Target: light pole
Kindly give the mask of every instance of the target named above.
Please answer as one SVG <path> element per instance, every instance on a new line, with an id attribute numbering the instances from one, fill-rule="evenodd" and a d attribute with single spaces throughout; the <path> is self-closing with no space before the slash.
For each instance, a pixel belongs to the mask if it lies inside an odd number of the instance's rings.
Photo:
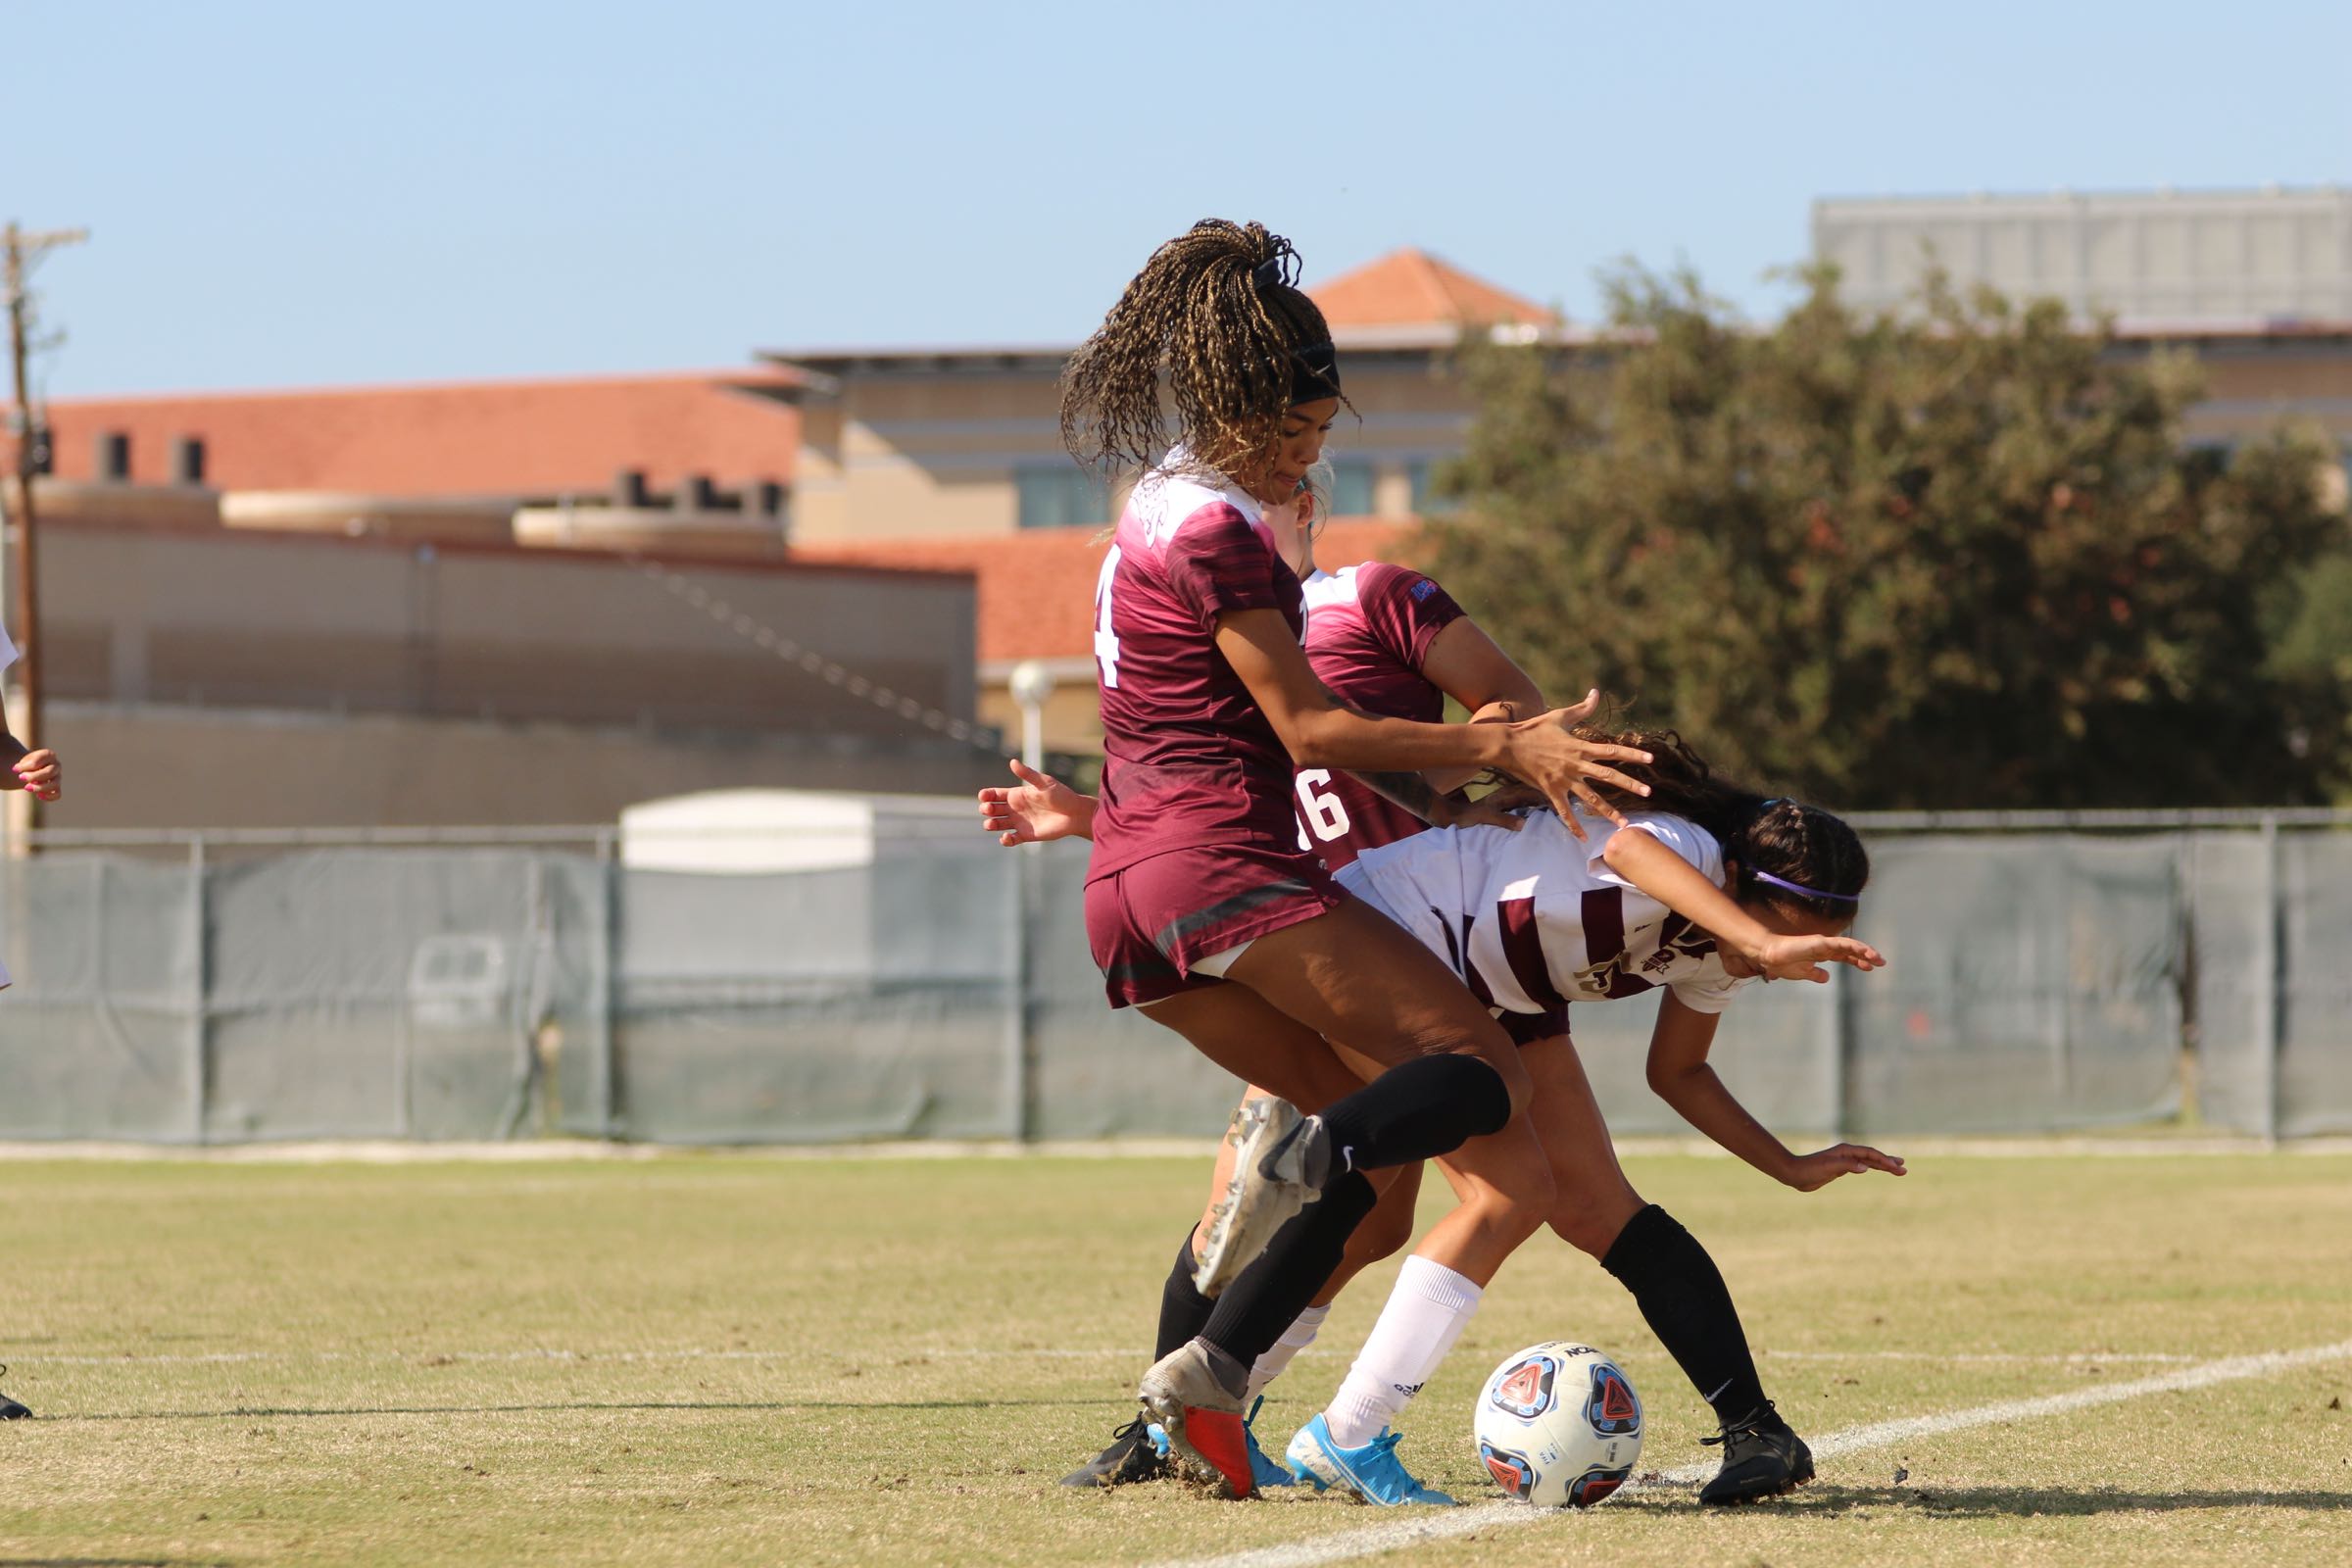
<path id="1" fill-rule="evenodd" d="M 1044 896 L 1039 857 L 1046 846 L 1030 841 L 1015 859 L 1012 881 L 1015 902 L 1011 925 L 1018 1003 L 1012 1010 L 1014 1131 L 1020 1139 L 1034 1138 L 1038 1124 L 1038 1076 L 1031 999 L 1036 981 L 1032 930 Z M 1044 662 L 1032 659 L 1019 662 L 1009 673 L 1008 688 L 1023 716 L 1023 759 L 1029 769 L 1043 770 L 1043 710 L 1057 682 Z"/>
<path id="2" fill-rule="evenodd" d="M 1021 661 L 1011 670 L 1008 683 L 1011 696 L 1021 710 L 1023 721 L 1023 760 L 1031 769 L 1043 769 L 1043 709 L 1056 687 L 1055 677 L 1040 660 Z"/>

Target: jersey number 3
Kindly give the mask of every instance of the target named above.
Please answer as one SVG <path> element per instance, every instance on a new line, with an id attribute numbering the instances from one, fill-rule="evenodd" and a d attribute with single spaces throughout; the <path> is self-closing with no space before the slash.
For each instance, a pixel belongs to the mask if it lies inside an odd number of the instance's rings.
<path id="1" fill-rule="evenodd" d="M 1121 550 L 1115 544 L 1107 553 L 1100 570 L 1096 594 L 1097 622 L 1094 638 L 1094 651 L 1099 665 L 1101 686 L 1104 689 L 1118 688 L 1117 669 L 1119 642 L 1112 628 L 1112 588 L 1114 575 L 1121 557 Z"/>

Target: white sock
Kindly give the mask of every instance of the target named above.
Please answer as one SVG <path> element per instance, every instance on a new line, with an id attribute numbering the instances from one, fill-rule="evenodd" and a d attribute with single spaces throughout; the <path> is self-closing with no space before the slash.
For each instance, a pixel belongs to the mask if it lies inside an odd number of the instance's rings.
<path id="1" fill-rule="evenodd" d="M 1388 1427 L 1442 1361 L 1468 1323 L 1483 1297 L 1483 1289 L 1455 1271 L 1415 1254 L 1407 1259 L 1385 1307 L 1325 1415 L 1334 1442 L 1345 1448 L 1362 1446 Z"/>
<path id="2" fill-rule="evenodd" d="M 1312 1344 L 1329 1312 L 1329 1305 L 1305 1307 L 1273 1346 L 1258 1357 L 1251 1370 L 1244 1399 L 1245 1407 L 1255 1400 L 1287 1367 L 1298 1353 Z"/>

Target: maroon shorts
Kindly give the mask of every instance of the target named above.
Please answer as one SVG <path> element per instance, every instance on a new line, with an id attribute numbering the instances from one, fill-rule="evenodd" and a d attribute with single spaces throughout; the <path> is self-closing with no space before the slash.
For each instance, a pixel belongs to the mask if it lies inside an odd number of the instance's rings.
<path id="1" fill-rule="evenodd" d="M 1174 851 L 1136 862 L 1086 884 L 1085 908 L 1090 945 L 1112 1006 L 1144 1004 L 1218 981 L 1193 972 L 1194 964 L 1259 937 L 1327 913 L 1346 898 L 1316 856 L 1236 844 Z"/>
<path id="2" fill-rule="evenodd" d="M 1569 1037 L 1568 1004 L 1563 1003 L 1541 1013 L 1534 1014 L 1503 1011 L 1495 1015 L 1514 1044 L 1523 1048 L 1544 1040 Z"/>

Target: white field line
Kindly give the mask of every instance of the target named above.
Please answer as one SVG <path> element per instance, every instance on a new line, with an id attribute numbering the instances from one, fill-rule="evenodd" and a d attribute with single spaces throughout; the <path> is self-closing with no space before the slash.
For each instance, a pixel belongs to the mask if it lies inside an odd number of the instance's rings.
<path id="1" fill-rule="evenodd" d="M 1955 1352 L 1917 1350 L 1794 1351 L 1766 1348 L 1758 1353 L 1765 1359 L 1839 1363 L 1858 1361 L 1908 1361 L 1958 1364 L 2075 1365 L 2101 1365 L 2131 1363 L 2194 1364 L 2201 1358 L 2193 1355 L 2162 1352 L 2066 1353 Z"/>
<path id="2" fill-rule="evenodd" d="M 93 1141 L 0 1141 L 0 1161 L 183 1162 L 244 1164 L 417 1164 L 617 1161 L 690 1165 L 708 1169 L 775 1162 L 1001 1158 L 1213 1158 L 1221 1140 L 1216 1137 L 1142 1137 L 1036 1142 L 925 1140 L 815 1145 L 666 1146 L 558 1138 L 493 1143 L 429 1143 L 372 1140 L 196 1146 Z M 1895 1140 L 1906 1158 L 2044 1158 L 2077 1155 L 2124 1157 L 2231 1156 L 2270 1152 L 2310 1155 L 2352 1154 L 2352 1136 L 2328 1135 L 2282 1142 L 2235 1135 L 2094 1136 L 2058 1134 L 1998 1138 L 1928 1137 Z M 1726 1159 L 1735 1157 L 1707 1139 L 1670 1135 L 1630 1135 L 1613 1141 L 1618 1154 L 1633 1157 L 1690 1156 Z M 1790 1137 L 1836 1135 L 1784 1128 Z"/>
<path id="3" fill-rule="evenodd" d="M 1809 1444 L 1817 1458 L 1829 1458 L 1983 1426 L 2039 1418 L 2159 1394 L 2193 1391 L 2223 1383 L 2270 1376 L 2304 1366 L 2352 1359 L 2352 1340 L 2329 1345 L 2209 1361 L 2141 1379 L 2037 1397 L 2008 1400 L 1936 1414 L 1874 1423 L 1828 1435 Z M 1459 1539 L 1479 1532 L 1534 1524 L 1557 1517 L 1557 1512 L 1498 1501 L 1384 1523 L 1297 1542 L 1215 1556 L 1161 1564 L 1157 1568 L 1304 1568 L 1349 1561 L 1418 1545 Z M 1710 1463 L 1681 1467 L 1628 1487 L 1619 1494 L 1654 1486 L 1688 1486 L 1709 1473 Z"/>
<path id="4" fill-rule="evenodd" d="M 377 1362 L 407 1365 L 453 1363 L 733 1361 L 801 1360 L 815 1362 L 860 1361 L 874 1351 L 822 1347 L 757 1349 L 692 1348 L 623 1350 L 543 1348 L 494 1351 L 400 1351 L 270 1350 L 142 1354 L 137 1352 L 52 1354 L 14 1352 L 11 1357 L 19 1366 L 82 1365 L 165 1366 L 275 1362 Z M 1955 1352 L 1892 1350 L 1783 1351 L 1766 1349 L 1766 1359 L 1833 1363 L 1864 1361 L 1910 1361 L 1954 1364 L 2066 1365 L 2196 1364 L 2196 1356 L 2167 1352 L 2063 1353 Z M 1142 1348 L 908 1348 L 892 1352 L 892 1362 L 918 1363 L 925 1360 L 980 1360 L 1150 1359 Z M 1299 1351 L 1299 1359 L 1331 1359 L 1341 1352 L 1327 1347 Z"/>
<path id="5" fill-rule="evenodd" d="M 871 1358 L 873 1351 L 819 1348 L 722 1349 L 691 1348 L 621 1350 L 533 1348 L 500 1351 L 440 1352 L 428 1349 L 390 1351 L 278 1350 L 196 1353 L 40 1354 L 11 1352 L 11 1361 L 19 1367 L 73 1365 L 163 1366 L 248 1363 L 345 1362 L 422 1366 L 461 1363 L 566 1362 L 583 1364 L 686 1361 L 743 1361 L 795 1360 L 829 1365 Z M 1124 1358 L 1148 1362 L 1148 1352 L 1139 1349 L 1051 1348 L 916 1348 L 893 1352 L 891 1360 L 912 1364 L 934 1359 L 1017 1359 Z"/>

